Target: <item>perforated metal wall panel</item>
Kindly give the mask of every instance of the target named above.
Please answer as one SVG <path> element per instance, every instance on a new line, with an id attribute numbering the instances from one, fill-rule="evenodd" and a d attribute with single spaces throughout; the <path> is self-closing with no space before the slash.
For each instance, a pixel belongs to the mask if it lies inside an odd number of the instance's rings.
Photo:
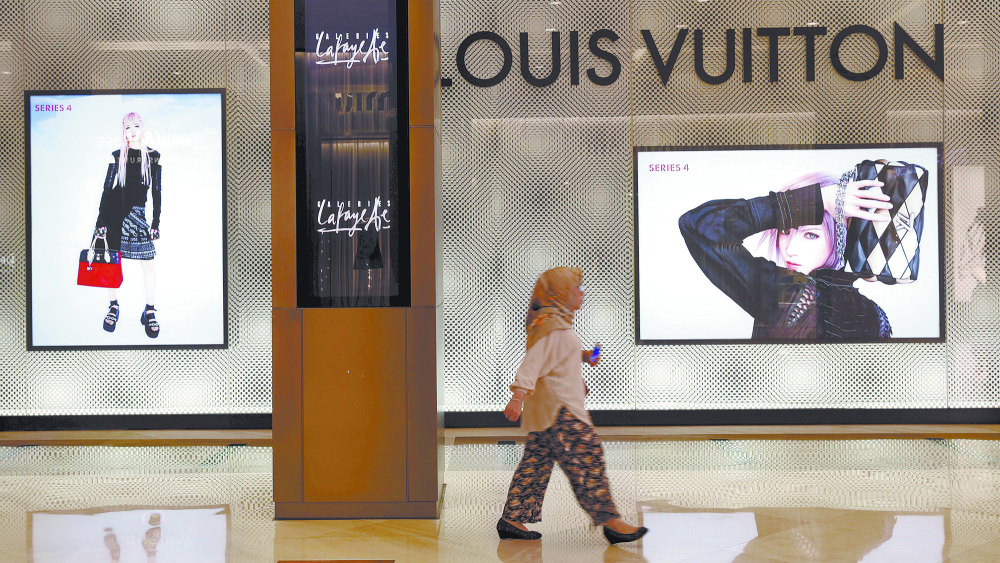
<path id="1" fill-rule="evenodd" d="M 1000 406 L 997 360 L 1000 205 L 992 103 L 1000 86 L 996 32 L 1000 26 L 995 4 L 947 0 L 869 2 L 633 0 L 625 4 L 601 0 L 462 2 L 442 0 L 442 76 L 454 80 L 443 92 L 443 144 L 445 405 L 451 411 L 502 410 L 524 346 L 523 317 L 535 277 L 550 266 L 582 266 L 589 295 L 575 325 L 584 342 L 602 342 L 605 352 L 600 367 L 588 369 L 589 409 L 943 408 Z M 635 344 L 632 146 L 904 143 L 945 143 L 944 301 L 947 343 L 911 344 L 663 346 Z M 865 82 L 851 82 L 834 72 L 829 47 L 838 32 L 856 23 L 876 28 L 888 41 L 889 59 L 880 74 Z M 486 89 L 462 79 L 455 58 L 463 39 L 481 30 L 498 34 L 511 45 L 514 66 L 504 81 Z M 767 39 L 753 38 L 753 82 L 742 82 L 742 28 L 806 26 L 814 21 L 828 29 L 817 41 L 815 82 L 805 80 L 806 53 L 801 36 L 779 41 L 779 81 L 769 82 Z M 893 78 L 893 25 L 895 21 L 932 55 L 936 22 L 945 25 L 945 82 L 941 81 L 908 50 L 905 55 L 905 80 Z M 718 76 L 725 65 L 725 29 L 736 29 L 735 75 L 726 82 L 712 87 L 696 77 L 692 30 L 705 30 L 705 72 Z M 560 31 L 562 72 L 553 85 L 533 87 L 520 74 L 519 33 L 528 32 L 531 74 L 542 78 L 551 68 L 550 33 Z M 607 77 L 611 66 L 591 54 L 586 42 L 597 29 L 612 29 L 620 39 L 600 43 L 622 62 L 622 76 L 610 86 L 595 86 L 587 76 L 587 68 Z M 639 30 L 649 30 L 665 60 L 680 26 L 691 30 L 667 85 L 661 82 Z M 470 47 L 465 60 L 472 75 L 486 79 L 501 70 L 502 50 L 487 40 Z M 871 67 L 876 58 L 870 41 L 857 37 L 844 42 L 840 54 L 846 68 L 858 71 Z M 571 85 L 569 31 L 579 31 L 580 84 Z"/>
<path id="2" fill-rule="evenodd" d="M 1000 331 L 1000 193 L 996 123 L 993 117 L 1000 88 L 1000 48 L 998 3 L 944 2 L 944 19 L 955 24 L 945 26 L 946 72 L 943 123 L 946 154 L 946 227 L 951 243 L 947 247 L 946 277 L 951 289 L 948 294 L 949 402 L 955 407 L 994 407 L 1000 404 L 1000 370 L 997 366 L 997 336 Z"/>
<path id="3" fill-rule="evenodd" d="M 1 0 L 0 5 L 0 288 L 0 415 L 67 415 L 222 413 L 265 413 L 271 411 L 271 267 L 268 253 L 270 225 L 269 48 L 268 3 L 263 0 L 173 0 L 135 1 L 73 0 L 59 3 L 42 0 Z M 229 349 L 182 351 L 25 352 L 25 194 L 23 91 L 47 89 L 189 89 L 194 88 L 225 88 L 227 141 Z"/>

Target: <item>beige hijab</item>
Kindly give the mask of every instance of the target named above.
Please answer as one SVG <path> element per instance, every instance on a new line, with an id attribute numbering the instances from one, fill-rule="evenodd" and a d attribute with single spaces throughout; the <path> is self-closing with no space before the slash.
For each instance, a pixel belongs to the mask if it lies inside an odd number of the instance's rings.
<path id="1" fill-rule="evenodd" d="M 573 329 L 574 313 L 568 304 L 570 290 L 582 283 L 582 272 L 581 268 L 560 267 L 548 270 L 539 276 L 534 288 L 526 318 L 527 348 L 529 349 L 539 340 L 556 330 Z"/>

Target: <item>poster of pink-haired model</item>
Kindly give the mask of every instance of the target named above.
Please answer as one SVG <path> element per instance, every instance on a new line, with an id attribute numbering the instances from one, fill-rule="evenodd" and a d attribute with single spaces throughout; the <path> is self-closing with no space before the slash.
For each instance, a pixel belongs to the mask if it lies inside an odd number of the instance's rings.
<path id="1" fill-rule="evenodd" d="M 28 92 L 25 97 L 29 150 L 27 162 L 28 228 L 28 349 L 222 347 L 226 346 L 224 130 L 224 93 L 217 91 L 115 92 Z M 82 271 L 90 272 L 94 263 L 122 269 L 122 284 L 94 284 Z"/>

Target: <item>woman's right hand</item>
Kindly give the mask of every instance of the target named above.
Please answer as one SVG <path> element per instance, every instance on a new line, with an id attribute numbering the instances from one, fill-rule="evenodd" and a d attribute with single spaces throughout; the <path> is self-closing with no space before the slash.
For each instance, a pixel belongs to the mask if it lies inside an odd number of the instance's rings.
<path id="1" fill-rule="evenodd" d="M 875 180 L 863 180 L 847 183 L 844 198 L 844 216 L 848 218 L 856 218 L 879 222 L 886 222 L 890 220 L 889 215 L 881 215 L 869 210 L 891 210 L 893 206 L 890 202 L 890 197 L 880 190 L 867 188 L 884 186 L 882 182 Z M 836 218 L 836 202 L 838 186 L 832 185 L 821 188 L 825 212 Z"/>
<path id="2" fill-rule="evenodd" d="M 523 406 L 522 402 L 512 398 L 508 403 L 504 410 L 504 414 L 507 419 L 511 421 L 517 421 L 522 411 Z"/>
<path id="3" fill-rule="evenodd" d="M 107 228 L 105 227 L 99 227 L 95 229 L 94 236 L 97 237 L 102 237 L 100 238 L 106 237 L 107 233 Z"/>

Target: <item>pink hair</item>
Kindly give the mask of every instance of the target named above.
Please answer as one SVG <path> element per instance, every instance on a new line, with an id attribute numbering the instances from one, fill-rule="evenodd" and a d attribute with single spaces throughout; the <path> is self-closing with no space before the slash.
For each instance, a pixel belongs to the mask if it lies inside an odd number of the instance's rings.
<path id="1" fill-rule="evenodd" d="M 821 186 L 836 185 L 839 181 L 839 177 L 823 172 L 814 172 L 800 177 L 777 189 L 778 193 L 817 184 Z M 768 256 L 774 262 L 779 254 L 778 241 L 779 234 L 777 229 L 770 229 L 765 231 L 760 240 L 758 247 L 767 247 Z M 836 235 L 833 216 L 824 211 L 822 226 L 826 235 L 835 248 Z M 820 268 L 835 269 L 841 267 L 841 257 L 832 249 L 830 255 Z"/>
<path id="2" fill-rule="evenodd" d="M 118 184 L 123 187 L 125 186 L 126 176 L 126 166 L 129 148 L 125 133 L 126 124 L 130 122 L 138 124 L 140 127 L 144 127 L 141 116 L 135 112 L 131 112 L 124 116 L 122 121 L 121 132 L 121 145 L 119 157 L 118 176 Z M 148 155 L 148 149 L 143 135 L 139 140 L 139 148 L 141 155 L 141 174 L 143 182 L 149 186 L 151 176 L 150 171 Z"/>

